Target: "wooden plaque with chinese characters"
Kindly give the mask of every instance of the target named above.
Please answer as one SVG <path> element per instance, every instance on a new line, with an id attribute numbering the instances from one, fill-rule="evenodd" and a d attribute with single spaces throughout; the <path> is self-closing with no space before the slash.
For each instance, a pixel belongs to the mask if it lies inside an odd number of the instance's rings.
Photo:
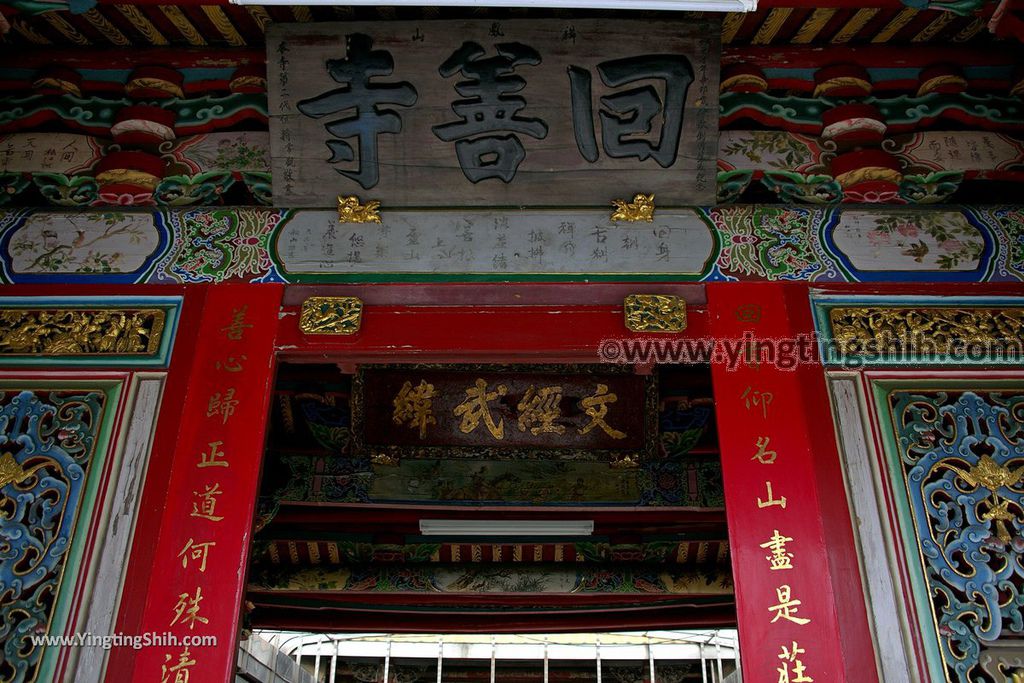
<path id="1" fill-rule="evenodd" d="M 485 456 L 500 459 L 504 457 L 535 457 L 617 461 L 627 457 L 634 462 L 648 458 L 656 446 L 656 379 L 606 368 L 563 367 L 553 368 L 442 367 L 430 366 L 380 367 L 362 367 L 356 378 L 353 395 L 353 437 L 358 452 L 399 457 Z"/>
<path id="2" fill-rule="evenodd" d="M 271 24 L 267 33 L 269 98 L 274 202 L 278 206 L 333 207 L 338 195 L 356 195 L 381 201 L 386 208 L 444 206 L 604 206 L 638 192 L 654 193 L 658 206 L 714 204 L 717 146 L 719 43 L 718 19 L 702 19 L 445 21 L 300 24 Z"/>

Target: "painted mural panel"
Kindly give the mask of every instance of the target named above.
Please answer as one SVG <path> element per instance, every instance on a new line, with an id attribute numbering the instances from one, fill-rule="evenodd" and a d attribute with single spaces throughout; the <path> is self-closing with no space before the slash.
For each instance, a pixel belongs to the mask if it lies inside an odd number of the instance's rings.
<path id="1" fill-rule="evenodd" d="M 75 578 L 80 568 L 85 523 L 89 520 L 107 447 L 118 387 L 75 387 L 73 382 L 26 381 L 26 388 L 17 388 L 7 380 L 0 385 L 0 538 L 0 641 L 4 651 L 0 661 L 0 679 L 18 683 L 48 679 L 52 674 L 56 652 L 30 642 L 31 635 L 61 634 L 71 603 L 66 590 L 61 590 L 66 578 Z"/>
<path id="2" fill-rule="evenodd" d="M 918 270 L 971 271 L 977 269 L 986 246 L 983 234 L 959 211 L 937 211 L 909 213 L 903 212 L 850 212 L 842 214 L 833 231 L 833 238 L 839 250 L 846 255 L 852 267 L 858 271 L 914 271 Z"/>
<path id="3" fill-rule="evenodd" d="M 0 210 L 0 280 L 16 283 L 61 282 L 91 283 L 292 282 L 404 281 L 411 279 L 478 280 L 573 280 L 630 277 L 655 280 L 811 280 L 821 282 L 893 281 L 924 282 L 1019 282 L 1024 280 L 1024 214 L 1018 206 L 964 207 L 934 211 L 793 206 L 730 205 L 704 208 L 656 208 L 652 222 L 620 223 L 611 221 L 609 210 L 518 210 L 470 212 L 382 210 L 382 224 L 341 224 L 333 211 L 249 207 L 177 209 L 137 212 L 58 213 L 54 211 Z M 68 219 L 75 224 L 73 231 L 50 230 Z"/>
<path id="4" fill-rule="evenodd" d="M 719 24 L 711 19 L 607 22 L 579 18 L 568 20 L 448 21 L 369 23 L 271 24 L 267 34 L 269 99 L 275 202 L 292 206 L 331 206 L 337 195 L 366 192 L 393 206 L 528 206 L 603 205 L 622 192 L 623 185 L 660 195 L 670 205 L 712 202 L 716 153 L 719 42 L 713 39 Z"/>
<path id="5" fill-rule="evenodd" d="M 904 542 L 932 679 L 957 683 L 996 682 L 1024 671 L 1013 659 L 1020 654 L 1004 647 L 1024 632 L 1024 564 L 1024 523 L 1024 484 L 1024 387 L 1018 382 L 977 382 L 924 382 L 913 388 L 879 382 L 874 388 L 886 444 L 886 459 L 893 485 L 893 494 Z M 1004 654 L 1002 667 L 991 662 Z"/>
<path id="6" fill-rule="evenodd" d="M 27 216 L 23 223 L 5 236 L 4 242 L 11 257 L 9 268 L 14 277 L 37 273 L 95 274 L 114 273 L 139 273 L 145 268 L 168 242 L 148 214 L 116 212 L 97 214 L 65 213 L 38 213 Z"/>
<path id="7" fill-rule="evenodd" d="M 653 222 L 619 225 L 609 220 L 610 211 L 528 211 L 471 213 L 447 211 L 418 212 L 410 211 L 384 212 L 381 225 L 339 225 L 333 212 L 299 211 L 283 224 L 274 243 L 284 272 L 293 279 L 309 280 L 342 272 L 361 274 L 380 272 L 421 274 L 488 273 L 518 275 L 533 274 L 634 273 L 696 275 L 705 271 L 714 251 L 714 236 L 697 212 L 685 209 L 658 210 Z"/>
<path id="8" fill-rule="evenodd" d="M 732 582 L 728 572 L 710 574 L 685 570 L 661 571 L 641 566 L 627 567 L 625 571 L 541 564 L 467 567 L 451 565 L 412 566 L 379 569 L 371 566 L 337 567 L 326 566 L 298 569 L 285 566 L 266 568 L 250 580 L 250 590 L 390 593 L 507 594 L 641 594 L 733 595 Z"/>

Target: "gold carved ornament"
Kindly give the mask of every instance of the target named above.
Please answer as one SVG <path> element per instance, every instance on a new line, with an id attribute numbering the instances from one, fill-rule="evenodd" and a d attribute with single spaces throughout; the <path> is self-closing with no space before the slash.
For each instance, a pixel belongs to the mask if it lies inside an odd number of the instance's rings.
<path id="1" fill-rule="evenodd" d="M 686 303 L 683 298 L 672 295 L 642 294 L 633 294 L 627 296 L 624 301 L 625 324 L 628 330 L 635 332 L 680 332 L 686 329 L 687 323 Z"/>
<path id="2" fill-rule="evenodd" d="M 1012 344 L 1018 349 L 1024 346 L 1024 307 L 1008 308 L 899 307 L 833 307 L 829 312 L 833 339 L 844 354 L 856 354 L 873 348 L 879 353 L 895 348 L 909 348 L 912 352 L 915 346 L 927 347 L 932 353 L 917 355 L 941 355 L 959 346 L 973 344 L 988 344 L 996 351 L 1000 344 Z"/>
<path id="3" fill-rule="evenodd" d="M 612 202 L 614 209 L 610 217 L 611 221 L 618 222 L 637 222 L 641 221 L 652 222 L 655 208 L 654 201 L 654 194 L 645 194 L 639 193 L 634 196 L 632 203 L 628 203 L 624 200 L 616 199 Z"/>
<path id="4" fill-rule="evenodd" d="M 612 469 L 635 469 L 639 467 L 640 463 L 640 458 L 639 454 L 627 454 L 612 460 L 609 464 Z"/>
<path id="5" fill-rule="evenodd" d="M 359 331 L 361 324 L 361 317 L 363 306 L 362 301 L 355 297 L 335 297 L 316 296 L 308 298 L 303 302 L 299 322 L 299 326 L 303 333 L 310 335 L 352 335 Z"/>
<path id="6" fill-rule="evenodd" d="M 33 475 L 39 470 L 53 462 L 48 460 L 27 469 L 23 465 L 18 463 L 11 453 L 3 453 L 0 457 L 0 490 L 12 483 L 19 484 L 23 482 Z"/>
<path id="7" fill-rule="evenodd" d="M 984 455 L 970 469 L 965 470 L 946 461 L 941 461 L 935 466 L 949 469 L 975 489 L 984 488 L 988 490 L 991 496 L 989 510 L 979 516 L 982 521 L 995 521 L 998 538 L 1008 544 L 1012 539 L 1005 522 L 1016 520 L 1016 515 L 1008 509 L 1010 501 L 998 495 L 997 490 L 1002 487 L 1010 487 L 1020 482 L 1024 474 L 1024 466 L 1011 470 L 1005 465 L 999 465 L 989 455 Z"/>
<path id="8" fill-rule="evenodd" d="M 379 214 L 380 202 L 374 200 L 368 201 L 365 205 L 361 204 L 357 196 L 341 196 L 337 197 L 338 205 L 338 223 L 383 223 Z"/>
<path id="9" fill-rule="evenodd" d="M 165 311 L 160 309 L 34 309 L 8 308 L 0 310 L 0 354 L 23 355 L 79 356 L 98 355 L 152 355 L 159 349 L 165 324 Z"/>

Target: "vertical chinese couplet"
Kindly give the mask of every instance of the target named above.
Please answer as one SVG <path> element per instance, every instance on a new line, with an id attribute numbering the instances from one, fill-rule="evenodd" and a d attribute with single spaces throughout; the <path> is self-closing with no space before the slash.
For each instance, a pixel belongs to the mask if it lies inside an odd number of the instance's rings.
<path id="1" fill-rule="evenodd" d="M 161 515 L 160 537 L 153 564 L 166 570 L 151 577 L 140 632 L 172 633 L 179 641 L 142 651 L 134 656 L 134 680 L 167 683 L 225 680 L 234 669 L 234 640 L 238 631 L 239 607 L 244 588 L 237 568 L 246 562 L 250 520 L 258 482 L 258 465 L 246 456 L 258 452 L 263 439 L 266 380 L 264 372 L 253 372 L 254 366 L 263 369 L 271 357 L 281 289 L 273 286 L 259 287 L 224 285 L 207 294 L 202 318 L 194 334 L 205 342 L 198 346 L 188 376 L 188 400 L 182 413 L 177 444 L 166 487 L 176 505 L 167 505 Z M 180 641 L 183 636 L 216 639 L 216 647 L 201 647 L 195 642 Z"/>

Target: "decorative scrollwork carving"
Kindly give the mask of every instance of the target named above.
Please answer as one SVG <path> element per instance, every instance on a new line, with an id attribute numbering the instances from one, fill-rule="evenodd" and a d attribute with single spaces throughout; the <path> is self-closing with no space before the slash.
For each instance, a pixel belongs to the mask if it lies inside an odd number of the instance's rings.
<path id="1" fill-rule="evenodd" d="M 349 335 L 354 334 L 360 329 L 362 309 L 363 305 L 361 300 L 355 297 L 309 297 L 303 303 L 299 322 L 300 328 L 305 334 L 334 335 Z"/>
<path id="2" fill-rule="evenodd" d="M 106 395 L 101 391 L 40 390 L 36 391 L 0 391 L 0 516 L 0 537 L 3 547 L 0 558 L 0 633 L 0 681 L 36 681 L 45 647 L 30 641 L 30 636 L 39 633 L 62 633 L 64 624 L 50 624 L 60 593 L 62 576 L 73 576 L 78 567 L 67 566 L 74 533 L 82 533 L 87 522 L 78 518 L 88 501 L 86 485 L 101 427 Z"/>
<path id="3" fill-rule="evenodd" d="M 671 295 L 634 294 L 626 297 L 624 303 L 625 324 L 628 329 L 635 332 L 679 332 L 686 329 L 687 324 L 686 303 L 684 299 Z"/>
<path id="4" fill-rule="evenodd" d="M 159 349 L 167 315 L 163 309 L 129 309 L 125 308 L 63 309 L 2 308 L 0 312 L 0 354 L 13 355 L 84 356 L 110 355 L 153 356 Z"/>
<path id="5" fill-rule="evenodd" d="M 1024 496 L 1024 396 L 1019 389 L 1005 392 L 892 391 L 889 398 L 898 446 L 897 473 L 908 496 L 908 506 L 927 586 L 918 599 L 929 600 L 943 661 L 950 681 L 988 681 L 982 655 L 996 639 L 1019 638 L 1024 631 Z"/>

